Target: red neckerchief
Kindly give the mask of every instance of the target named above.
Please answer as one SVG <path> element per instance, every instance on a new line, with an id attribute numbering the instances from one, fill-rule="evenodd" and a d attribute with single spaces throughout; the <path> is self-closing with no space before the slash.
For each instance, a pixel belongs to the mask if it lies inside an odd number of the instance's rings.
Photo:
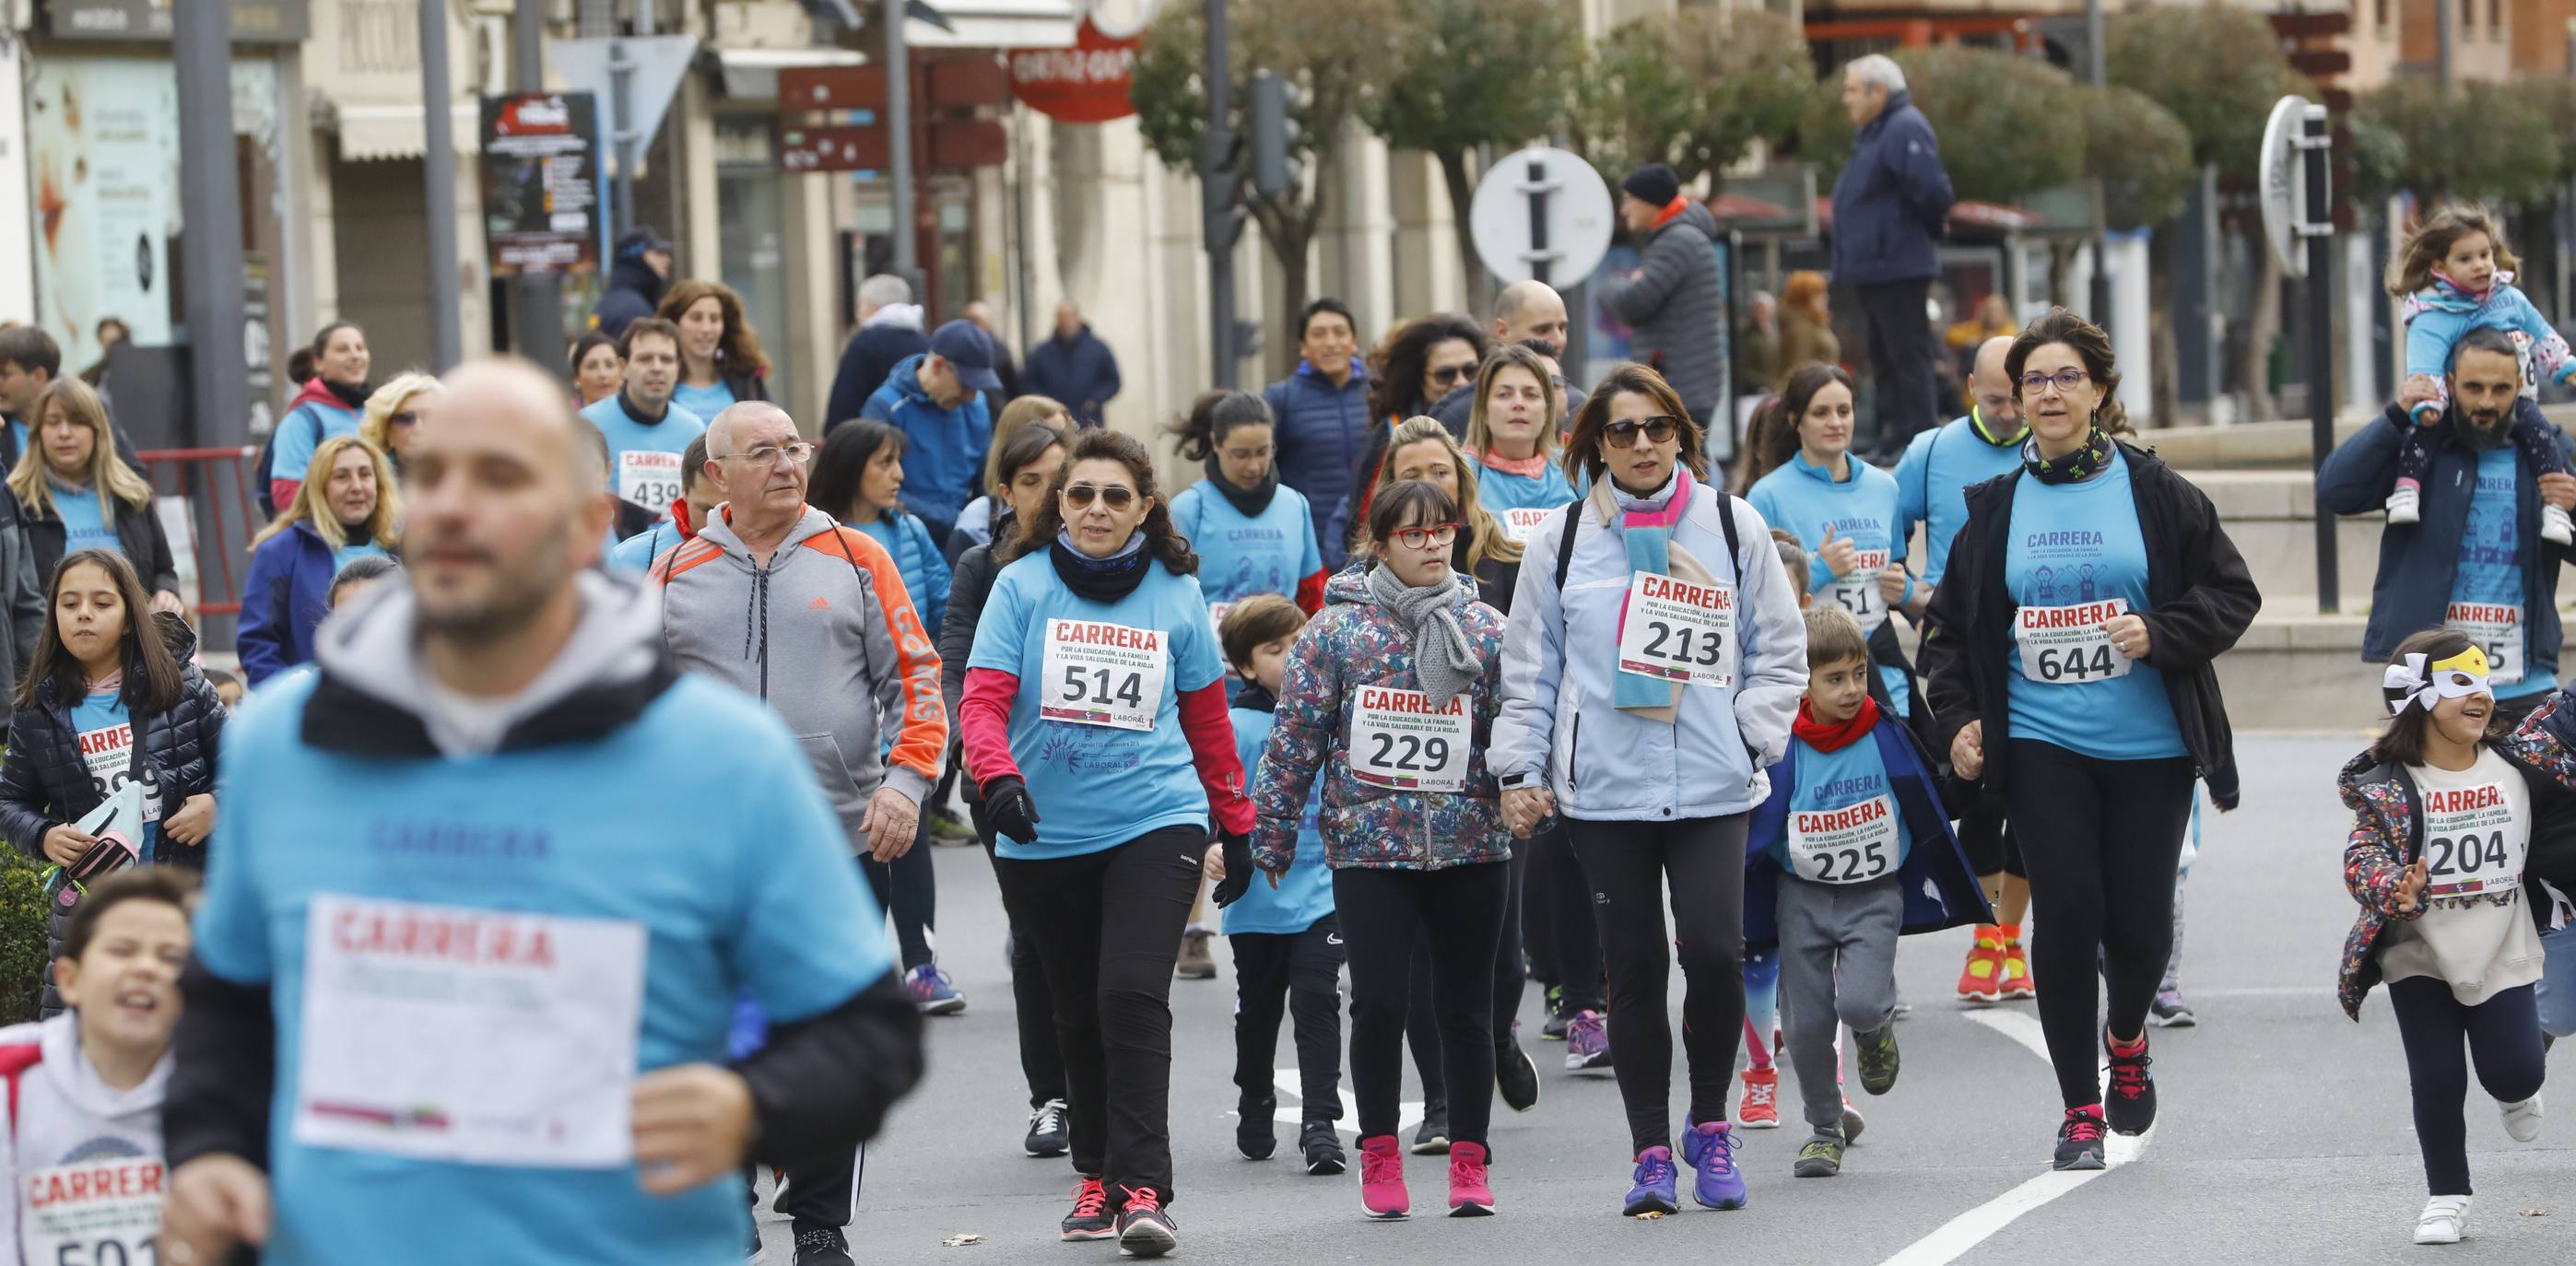
<path id="1" fill-rule="evenodd" d="M 683 540 L 692 539 L 696 534 L 696 527 L 691 520 L 691 512 L 688 502 L 683 498 L 674 501 L 670 508 L 670 516 L 677 527 Z"/>
<path id="2" fill-rule="evenodd" d="M 1681 215 L 1691 205 L 1688 195 L 1678 195 L 1662 209 L 1652 227 L 1657 229 Z"/>
<path id="3" fill-rule="evenodd" d="M 1830 753 L 1853 743 L 1868 734 L 1879 718 L 1879 711 L 1874 699 L 1864 696 L 1854 716 L 1839 726 L 1827 726 L 1815 720 L 1808 700 L 1801 699 L 1793 727 L 1793 735 L 1820 752 Z"/>

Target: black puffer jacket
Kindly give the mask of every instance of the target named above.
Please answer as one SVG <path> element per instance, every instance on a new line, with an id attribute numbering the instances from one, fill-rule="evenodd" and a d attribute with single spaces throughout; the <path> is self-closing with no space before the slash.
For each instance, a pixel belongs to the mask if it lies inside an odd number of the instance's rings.
<path id="1" fill-rule="evenodd" d="M 0 831 L 19 852 L 44 863 L 43 837 L 55 825 L 77 821 L 106 800 L 107 790 L 82 761 L 70 706 L 60 701 L 54 682 L 39 685 L 39 705 L 14 710 L 9 748 L 0 762 Z M 163 815 L 175 814 L 190 796 L 213 791 L 225 711 L 215 690 L 198 669 L 182 661 L 182 692 L 173 707 L 137 718 L 142 740 L 135 746 L 133 775 L 157 787 Z M 51 961 L 59 956 L 71 907 L 57 903 L 50 909 L 48 963 L 41 1006 L 45 1017 L 64 1008 L 53 986 Z M 201 872 L 214 839 L 210 836 L 194 846 L 160 840 L 160 861 Z"/>

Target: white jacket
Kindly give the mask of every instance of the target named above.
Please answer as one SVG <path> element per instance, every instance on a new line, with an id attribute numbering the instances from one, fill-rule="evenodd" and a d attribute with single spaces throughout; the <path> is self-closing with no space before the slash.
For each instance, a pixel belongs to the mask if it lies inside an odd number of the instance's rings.
<path id="1" fill-rule="evenodd" d="M 0 1029 L 0 1063 L 21 1064 L 30 1045 L 42 1052 L 39 1061 L 18 1071 L 6 1121 L 6 1155 L 14 1198 L 5 1203 L 8 1252 L 0 1261 L 52 1266 L 59 1261 L 99 1262 L 101 1244 L 114 1240 L 122 1251 L 109 1257 L 138 1264 L 155 1260 L 151 1244 L 159 1230 L 166 1180 L 160 1114 L 173 1062 L 167 1053 L 138 1087 L 120 1092 L 106 1085 L 81 1050 L 75 1013 L 67 1012 L 45 1021 Z"/>

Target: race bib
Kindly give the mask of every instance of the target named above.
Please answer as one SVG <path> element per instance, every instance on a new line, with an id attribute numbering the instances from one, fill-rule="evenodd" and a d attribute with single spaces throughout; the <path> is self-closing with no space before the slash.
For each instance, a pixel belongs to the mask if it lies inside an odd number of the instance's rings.
<path id="1" fill-rule="evenodd" d="M 1421 691 L 1365 686 L 1356 693 L 1349 733 L 1349 768 L 1362 783 L 1401 790 L 1449 792 L 1464 791 L 1471 744 L 1469 696 L 1462 693 L 1437 706 Z"/>
<path id="2" fill-rule="evenodd" d="M 1229 601 L 1212 601 L 1207 604 L 1210 615 L 1211 628 L 1219 631 L 1220 645 L 1222 644 L 1221 628 L 1226 614 L 1235 604 Z"/>
<path id="3" fill-rule="evenodd" d="M 1893 873 L 1900 861 L 1900 840 L 1892 797 L 1885 793 L 1852 805 L 1828 810 L 1788 810 L 1789 855 L 1796 875 L 1809 881 L 1843 884 L 1863 882 Z"/>
<path id="4" fill-rule="evenodd" d="M 1888 565 L 1889 556 L 1886 550 L 1857 550 L 1855 568 L 1848 575 L 1829 582 L 1820 596 L 1824 600 L 1840 606 L 1854 616 L 1865 633 L 1873 632 L 1887 619 L 1888 607 L 1879 586 L 1879 577 Z"/>
<path id="5" fill-rule="evenodd" d="M 293 1137 L 302 1144 L 466 1164 L 609 1169 L 632 1161 L 630 1095 L 636 1072 L 647 936 L 640 923 L 317 894 L 309 906 Z"/>
<path id="6" fill-rule="evenodd" d="M 647 450 L 628 450 L 620 454 L 617 484 L 620 498 L 658 512 L 665 509 L 682 496 L 682 455 L 675 453 Z"/>
<path id="7" fill-rule="evenodd" d="M 2488 680 L 2491 686 L 2506 686 L 2519 682 L 2525 674 L 2525 665 L 2522 606 L 2453 602 L 2446 607 L 2445 626 L 2463 633 L 2482 648 L 2490 661 Z"/>
<path id="8" fill-rule="evenodd" d="M 1169 666 L 1166 632 L 1095 621 L 1049 619 L 1043 658 L 1040 715 L 1042 719 L 1139 731 L 1153 730 Z"/>
<path id="9" fill-rule="evenodd" d="M 2458 901 L 2519 889 L 2528 842 L 2528 823 L 2517 820 L 2503 786 L 2493 783 L 2457 790 L 2430 790 L 2423 792 L 2424 850 L 2427 882 L 2422 896 L 2428 901 Z"/>
<path id="10" fill-rule="evenodd" d="M 142 784 L 142 823 L 157 823 L 162 811 L 156 778 L 147 762 L 139 771 L 133 766 L 133 737 L 131 723 L 121 724 L 83 732 L 78 736 L 79 751 L 99 797 L 105 801 L 132 781 Z"/>
<path id="11" fill-rule="evenodd" d="M 1724 582 L 1704 585 L 1655 573 L 1635 572 L 1626 601 L 1617 648 L 1621 670 L 1696 685 L 1725 688 L 1733 685 L 1741 652 L 1735 637 L 1735 589 Z"/>
<path id="12" fill-rule="evenodd" d="M 2018 608 L 2014 633 L 2018 643 L 2023 678 L 2034 683 L 2065 686 L 2128 676 L 2134 661 L 2113 648 L 2104 623 L 2128 610 L 2126 599 L 2115 598 L 2068 606 L 2025 606 Z"/>
<path id="13" fill-rule="evenodd" d="M 1514 542 L 1526 542 L 1554 511 L 1550 508 L 1536 507 L 1513 508 L 1503 512 L 1501 518 L 1506 535 Z"/>
<path id="14" fill-rule="evenodd" d="M 165 1186 L 165 1165 L 160 1156 L 108 1155 L 35 1170 L 20 1177 L 21 1243 L 26 1263 L 149 1266 L 159 1260 L 157 1249 Z M 83 1151 L 105 1146 L 131 1150 L 131 1143 L 103 1137 Z"/>

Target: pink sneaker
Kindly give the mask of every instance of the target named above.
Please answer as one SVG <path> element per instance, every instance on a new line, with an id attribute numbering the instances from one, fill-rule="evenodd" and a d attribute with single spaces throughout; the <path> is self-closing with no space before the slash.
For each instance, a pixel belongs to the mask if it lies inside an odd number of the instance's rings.
<path id="1" fill-rule="evenodd" d="M 1453 1144 L 1450 1156 L 1449 1192 L 1448 1202 L 1451 1217 L 1490 1216 L 1493 1212 L 1494 1199 L 1488 1184 L 1488 1152 L 1482 1144 L 1458 1142 Z"/>
<path id="2" fill-rule="evenodd" d="M 1405 1219 L 1409 1214 L 1409 1198 L 1403 1173 L 1403 1149 L 1393 1135 L 1382 1135 L 1361 1139 L 1359 1145 L 1363 1203 L 1366 1216 L 1379 1220 Z M 1480 1162 L 1483 1150 L 1478 1149 Z"/>

